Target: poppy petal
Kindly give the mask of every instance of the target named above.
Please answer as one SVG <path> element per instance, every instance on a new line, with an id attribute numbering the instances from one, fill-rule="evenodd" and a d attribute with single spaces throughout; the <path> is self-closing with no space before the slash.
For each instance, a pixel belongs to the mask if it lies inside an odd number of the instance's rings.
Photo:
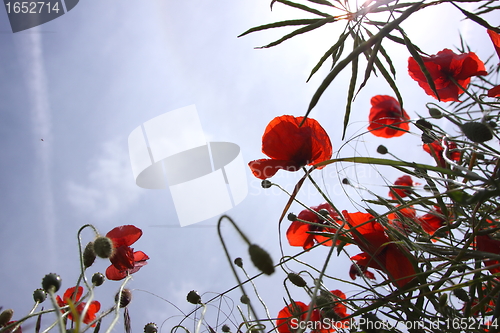
<path id="1" fill-rule="evenodd" d="M 83 293 L 83 288 L 82 286 L 78 286 L 78 289 L 75 296 L 73 296 L 75 292 L 76 287 L 72 287 L 67 289 L 64 294 L 63 298 L 65 303 L 66 303 L 67 306 L 67 300 L 70 299 L 74 302 L 75 302 L 79 301 Z"/>
<path id="2" fill-rule="evenodd" d="M 294 221 L 287 230 L 286 235 L 288 241 L 291 246 L 298 246 L 303 247 L 304 250 L 307 250 L 314 246 L 314 239 L 313 235 L 306 233 L 310 230 L 309 228 L 309 224 L 303 223 L 299 221 Z"/>
<path id="3" fill-rule="evenodd" d="M 492 30 L 488 29 L 487 32 L 494 46 L 496 52 L 499 58 L 500 58 L 500 34 L 499 34 Z"/>
<path id="4" fill-rule="evenodd" d="M 111 239 L 115 248 L 122 246 L 129 246 L 136 242 L 142 235 L 142 230 L 132 225 L 126 225 L 122 226 L 116 227 L 107 233 L 106 236 Z"/>
<path id="5" fill-rule="evenodd" d="M 106 269 L 106 270 L 105 274 L 107 278 L 107 279 L 117 281 L 121 280 L 127 276 L 127 275 L 126 271 L 122 271 L 118 270 L 115 266 L 111 265 Z"/>
<path id="6" fill-rule="evenodd" d="M 258 160 L 252 161 L 248 164 L 254 176 L 258 178 L 263 180 L 269 178 L 273 176 L 281 169 L 289 171 L 297 171 L 302 167 L 293 161 L 280 160 L 268 159 L 260 159 Z"/>
<path id="7" fill-rule="evenodd" d="M 487 96 L 490 97 L 500 97 L 500 85 L 493 87 L 492 89 L 488 90 Z"/>

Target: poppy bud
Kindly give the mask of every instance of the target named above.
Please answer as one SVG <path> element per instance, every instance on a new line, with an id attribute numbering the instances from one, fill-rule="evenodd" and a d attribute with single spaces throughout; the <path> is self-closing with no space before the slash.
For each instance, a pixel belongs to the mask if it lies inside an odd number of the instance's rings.
<path id="1" fill-rule="evenodd" d="M 121 293 L 121 299 L 119 296 L 120 294 L 120 292 L 118 292 L 115 296 L 115 302 L 118 302 L 119 297 L 120 298 L 120 304 L 119 304 L 121 308 L 125 308 L 131 301 L 132 297 L 132 292 L 128 289 L 123 289 Z"/>
<path id="2" fill-rule="evenodd" d="M 85 248 L 83 254 L 83 263 L 85 268 L 91 267 L 94 262 L 96 257 L 96 255 L 94 251 L 94 246 L 93 242 L 89 242 Z"/>
<path id="3" fill-rule="evenodd" d="M 461 126 L 462 131 L 467 138 L 473 142 L 480 143 L 485 142 L 491 140 L 493 136 L 488 126 L 482 123 L 478 122 L 467 122 Z"/>
<path id="4" fill-rule="evenodd" d="M 33 298 L 35 302 L 40 303 L 44 302 L 46 298 L 46 294 L 44 290 L 42 289 L 36 289 L 33 294 Z"/>
<path id="5" fill-rule="evenodd" d="M 154 323 L 151 322 L 151 323 L 146 324 L 144 328 L 144 333 L 157 333 L 158 331 L 158 326 Z"/>
<path id="6" fill-rule="evenodd" d="M 234 260 L 234 264 L 239 267 L 242 268 L 243 266 L 242 258 L 239 257 Z"/>
<path id="7" fill-rule="evenodd" d="M 262 188 L 266 189 L 270 188 L 273 184 L 268 180 L 266 179 L 267 180 L 263 180 L 261 183 Z"/>
<path id="8" fill-rule="evenodd" d="M 54 273 L 50 273 L 50 274 L 45 275 L 43 279 L 42 280 L 42 287 L 44 291 L 49 292 L 54 292 L 54 293 L 58 291 L 61 285 L 62 280 L 60 276 Z"/>
<path id="9" fill-rule="evenodd" d="M 250 302 L 250 300 L 247 295 L 242 295 L 240 298 L 240 302 L 244 304 L 249 304 Z"/>
<path id="10" fill-rule="evenodd" d="M 434 142 L 435 140 L 435 138 L 434 138 L 430 135 L 429 134 L 424 132 L 423 134 L 422 132 L 421 139 L 424 144 L 429 144 Z"/>
<path id="11" fill-rule="evenodd" d="M 227 333 L 231 332 L 230 331 L 230 327 L 228 325 L 224 324 L 222 327 L 222 332 Z"/>
<path id="12" fill-rule="evenodd" d="M 305 287 L 307 284 L 305 280 L 299 275 L 295 273 L 289 273 L 288 275 L 288 279 L 295 285 L 299 287 Z"/>
<path id="13" fill-rule="evenodd" d="M 187 296 L 187 301 L 191 303 L 196 305 L 197 304 L 201 304 L 201 296 L 197 293 L 198 292 L 193 290 L 189 292 Z"/>
<path id="14" fill-rule="evenodd" d="M 388 150 L 384 145 L 380 145 L 377 147 L 377 151 L 378 153 L 383 155 L 388 153 Z"/>
<path id="15" fill-rule="evenodd" d="M 350 185 L 350 180 L 347 178 L 343 178 L 342 180 L 342 184 L 346 185 Z"/>
<path id="16" fill-rule="evenodd" d="M 468 293 L 463 289 L 461 288 L 456 288 L 458 289 L 453 289 L 453 293 L 455 297 L 459 298 L 461 301 L 465 302 L 469 302 L 470 300 Z"/>
<path id="17" fill-rule="evenodd" d="M 249 245 L 249 251 L 250 257 L 254 265 L 265 274 L 269 275 L 273 274 L 275 270 L 274 265 L 272 259 L 268 253 L 268 252 L 263 249 L 255 244 Z"/>
<path id="18" fill-rule="evenodd" d="M 326 209 L 321 209 L 317 212 L 324 217 L 328 217 L 330 214 L 330 212 Z"/>
<path id="19" fill-rule="evenodd" d="M 101 273 L 97 272 L 95 273 L 94 273 L 91 280 L 94 286 L 99 286 L 103 284 L 105 280 L 105 276 Z"/>
<path id="20" fill-rule="evenodd" d="M 105 259 L 111 257 L 113 250 L 113 244 L 111 240 L 107 237 L 101 236 L 102 237 L 97 237 L 94 242 L 94 250 L 97 256 L 98 256 Z"/>
<path id="21" fill-rule="evenodd" d="M 13 314 L 13 310 L 11 309 L 7 309 L 0 313 L 0 327 L 4 326 L 9 322 L 11 321 Z"/>
<path id="22" fill-rule="evenodd" d="M 429 108 L 428 111 L 429 111 L 429 115 L 435 119 L 441 119 L 443 116 L 442 112 L 439 109 L 435 108 Z"/>
<path id="23" fill-rule="evenodd" d="M 427 129 L 431 130 L 433 129 L 433 125 L 431 123 L 424 119 L 420 119 L 416 121 L 416 125 L 421 129 Z"/>
<path id="24" fill-rule="evenodd" d="M 289 221 L 293 221 L 292 222 L 297 220 L 297 216 L 293 213 L 289 213 L 287 216 L 287 218 Z"/>

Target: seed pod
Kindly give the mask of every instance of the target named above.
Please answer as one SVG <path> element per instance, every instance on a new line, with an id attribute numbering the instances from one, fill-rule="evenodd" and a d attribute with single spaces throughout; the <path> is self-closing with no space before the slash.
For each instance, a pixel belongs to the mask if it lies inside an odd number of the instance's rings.
<path id="1" fill-rule="evenodd" d="M 105 276 L 101 273 L 99 272 L 95 272 L 97 273 L 94 273 L 91 280 L 94 286 L 99 286 L 103 284 L 105 280 Z"/>
<path id="2" fill-rule="evenodd" d="M 377 147 L 377 151 L 378 153 L 383 155 L 388 153 L 388 150 L 384 145 L 380 145 Z"/>
<path id="3" fill-rule="evenodd" d="M 239 267 L 241 268 L 243 267 L 243 263 L 242 258 L 238 257 L 234 260 L 234 264 Z"/>
<path id="4" fill-rule="evenodd" d="M 307 284 L 305 280 L 299 275 L 295 273 L 289 273 L 288 275 L 288 279 L 295 285 L 299 287 L 305 287 Z"/>
<path id="5" fill-rule="evenodd" d="M 193 290 L 189 292 L 187 296 L 187 301 L 193 304 L 201 304 L 201 297 L 198 293 L 197 291 Z"/>
<path id="6" fill-rule="evenodd" d="M 488 141 L 492 139 L 493 135 L 491 131 L 488 126 L 482 123 L 478 122 L 467 122 L 461 126 L 462 131 L 467 138 L 473 142 L 480 143 Z"/>
<path id="7" fill-rule="evenodd" d="M 269 275 L 273 274 L 275 270 L 274 265 L 272 259 L 268 253 L 268 252 L 263 249 L 259 246 L 255 244 L 249 245 L 249 251 L 250 257 L 254 265 L 265 274 Z"/>
<path id="8" fill-rule="evenodd" d="M 247 306 L 250 302 L 250 300 L 247 295 L 242 295 L 240 298 L 240 302 L 244 304 L 247 304 Z"/>
<path id="9" fill-rule="evenodd" d="M 44 291 L 48 292 L 52 291 L 54 293 L 58 291 L 61 285 L 62 280 L 60 276 L 54 273 L 50 273 L 50 274 L 45 275 L 43 279 L 42 280 L 42 287 Z"/>
<path id="10" fill-rule="evenodd" d="M 455 297 L 456 297 L 462 301 L 465 302 L 469 302 L 470 300 L 468 293 L 464 289 L 460 288 L 455 288 L 457 289 L 453 289 L 453 293 Z"/>
<path id="11" fill-rule="evenodd" d="M 96 254 L 94 250 L 94 246 L 93 242 L 89 242 L 85 248 L 83 254 L 83 263 L 85 268 L 91 267 L 96 258 Z"/>
<path id="12" fill-rule="evenodd" d="M 33 294 L 33 298 L 35 302 L 40 303 L 44 302 L 46 298 L 46 294 L 44 290 L 42 289 L 36 289 Z"/>
<path id="13" fill-rule="evenodd" d="M 266 189 L 270 188 L 273 184 L 268 180 L 266 179 L 267 180 L 263 180 L 261 183 L 262 188 Z"/>
<path id="14" fill-rule="evenodd" d="M 97 256 L 98 256 L 105 259 L 111 257 L 113 250 L 113 244 L 111 240 L 107 237 L 102 236 L 97 238 L 96 238 L 94 242 L 94 250 Z"/>
<path id="15" fill-rule="evenodd" d="M 115 296 L 115 302 L 118 302 L 119 297 L 120 299 L 120 305 L 119 303 L 120 308 L 125 308 L 131 302 L 132 298 L 132 293 L 128 288 L 127 290 L 126 288 L 122 290 L 121 297 L 121 299 L 119 295 L 120 295 L 119 291 Z"/>
<path id="16" fill-rule="evenodd" d="M 158 327 L 155 323 L 151 322 L 151 323 L 146 324 L 144 328 L 144 333 L 157 333 L 158 331 Z"/>

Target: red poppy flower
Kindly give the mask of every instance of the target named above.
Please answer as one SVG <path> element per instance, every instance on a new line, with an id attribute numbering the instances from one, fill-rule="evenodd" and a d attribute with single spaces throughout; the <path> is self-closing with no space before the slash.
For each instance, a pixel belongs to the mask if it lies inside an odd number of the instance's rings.
<path id="1" fill-rule="evenodd" d="M 391 243 L 382 226 L 378 222 L 374 221 L 366 222 L 374 218 L 371 214 L 358 212 L 356 213 L 349 213 L 343 210 L 343 214 L 349 226 L 355 229 L 351 233 L 355 242 L 364 252 L 352 257 L 351 260 L 355 261 L 361 272 L 366 274 L 366 269 L 369 267 L 386 272 L 397 287 L 401 287 L 405 285 L 413 278 L 415 271 L 413 266 L 404 251 L 395 244 Z M 355 279 L 357 270 L 350 269 L 351 278 Z"/>
<path id="2" fill-rule="evenodd" d="M 500 34 L 499 34 L 492 30 L 488 29 L 487 32 L 494 46 L 496 52 L 500 59 Z"/>
<path id="3" fill-rule="evenodd" d="M 322 291 L 316 299 L 316 303 L 310 319 L 313 324 L 314 333 L 327 333 L 336 331 L 338 329 L 347 329 L 349 326 L 349 320 L 344 318 L 348 317 L 347 308 L 342 301 L 346 299 L 346 295 L 340 290 L 333 290 L 329 292 Z"/>
<path id="4" fill-rule="evenodd" d="M 268 125 L 262 138 L 262 152 L 271 158 L 251 161 L 249 164 L 253 174 L 260 179 L 266 179 L 274 176 L 279 169 L 283 169 L 289 171 L 296 171 L 306 165 L 313 165 L 330 159 L 332 154 L 332 146 L 329 138 L 326 132 L 316 120 L 307 118 L 301 127 L 298 126 L 302 121 L 304 117 L 296 117 L 288 115 L 284 115 L 273 119 Z"/>
<path id="5" fill-rule="evenodd" d="M 493 87 L 492 89 L 488 90 L 487 96 L 490 97 L 500 97 L 500 85 Z"/>
<path id="6" fill-rule="evenodd" d="M 79 303 L 76 306 L 76 310 L 80 316 L 83 311 L 86 304 L 85 302 L 78 303 L 81 297 L 83 292 L 83 287 L 79 286 L 76 292 L 76 287 L 72 287 L 67 289 L 63 295 L 63 299 L 59 296 L 56 297 L 56 300 L 60 308 L 68 305 L 70 299 L 74 304 Z M 88 324 L 96 318 L 96 314 L 100 309 L 100 303 L 97 301 L 92 301 L 88 308 L 88 309 L 83 320 L 84 324 Z M 71 310 L 68 315 L 68 319 L 74 320 Z M 62 310 L 63 314 L 66 311 Z M 91 325 L 95 326 L 96 324 Z"/>
<path id="7" fill-rule="evenodd" d="M 445 102 L 450 101 L 459 101 L 458 96 L 464 92 L 459 86 L 465 88 L 469 85 L 471 76 L 487 75 L 484 64 L 473 52 L 458 55 L 449 49 L 445 49 L 429 57 L 422 57 L 423 62 L 433 81 L 439 97 L 433 92 L 418 64 L 413 57 L 409 58 L 408 70 L 411 77 L 418 82 L 419 86 L 423 88 L 427 94 Z M 453 83 L 452 78 L 457 84 Z"/>
<path id="8" fill-rule="evenodd" d="M 129 274 L 132 274 L 136 272 L 142 267 L 147 264 L 146 260 L 150 259 L 144 252 L 140 251 L 134 252 L 130 246 L 138 240 L 142 235 L 142 230 L 132 225 L 124 225 L 113 229 L 105 235 L 112 240 L 114 252 L 110 258 L 112 265 L 107 268 L 106 273 L 106 277 L 111 280 L 120 280 L 124 278 Z"/>
<path id="9" fill-rule="evenodd" d="M 397 200 L 397 196 L 401 197 L 401 198 L 405 197 L 410 194 L 411 194 L 412 190 L 411 188 L 414 184 L 412 179 L 410 175 L 406 175 L 399 177 L 394 183 L 395 187 L 390 187 L 389 195 L 393 200 Z"/>
<path id="10" fill-rule="evenodd" d="M 423 145 L 423 149 L 432 156 L 434 157 L 437 163 L 440 167 L 446 168 L 447 164 L 443 157 L 444 150 L 441 144 L 441 141 L 436 140 L 431 143 L 427 143 Z M 459 151 L 450 151 L 457 148 L 456 143 L 451 141 L 445 141 L 445 143 L 449 149 L 448 154 L 449 152 L 449 159 L 459 163 L 460 159 L 460 155 L 461 155 Z"/>
<path id="11" fill-rule="evenodd" d="M 446 220 L 442 213 L 442 212 L 439 206 L 435 206 L 435 211 L 423 215 L 417 218 L 417 222 L 420 224 L 424 231 L 430 235 L 434 235 L 435 231 L 445 225 Z"/>
<path id="12" fill-rule="evenodd" d="M 491 237 L 490 235 L 480 235 L 475 237 L 477 251 L 478 250 L 483 252 L 487 252 L 495 254 L 500 254 L 500 241 Z M 493 259 L 485 260 L 484 263 L 486 267 L 496 265 L 500 263 L 500 261 Z M 500 272 L 500 266 L 497 267 L 489 268 L 489 271 L 493 274 Z"/>
<path id="13" fill-rule="evenodd" d="M 276 323 L 277 328 L 279 333 L 293 333 L 297 331 L 301 323 L 306 319 L 309 306 L 301 302 L 291 301 L 293 302 L 279 311 Z"/>
<path id="14" fill-rule="evenodd" d="M 324 227 L 317 225 L 308 224 L 303 222 L 297 221 L 292 222 L 292 223 L 288 229 L 286 234 L 288 241 L 291 246 L 301 246 L 304 250 L 308 250 L 316 244 L 326 241 L 323 245 L 326 246 L 332 246 L 332 241 L 327 237 L 315 234 L 311 234 L 310 232 L 326 232 L 335 233 L 336 229 L 327 226 L 330 224 L 325 220 L 320 218 L 312 212 L 306 209 L 299 213 L 298 218 L 302 220 L 312 222 L 317 224 L 324 225 Z M 322 209 L 327 210 L 332 218 L 337 218 L 338 216 L 334 210 L 327 202 L 316 207 L 311 207 L 312 210 L 318 212 Z"/>
<path id="15" fill-rule="evenodd" d="M 377 95 L 371 98 L 371 105 L 372 105 L 369 116 L 369 124 L 368 129 L 373 135 L 386 138 L 399 137 L 409 131 L 409 116 L 401 107 L 398 101 L 393 97 L 385 95 Z"/>

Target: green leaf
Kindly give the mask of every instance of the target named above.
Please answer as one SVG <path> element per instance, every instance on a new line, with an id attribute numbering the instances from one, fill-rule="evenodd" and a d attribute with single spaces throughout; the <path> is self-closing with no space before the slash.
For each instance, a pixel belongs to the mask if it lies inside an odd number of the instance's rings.
<path id="1" fill-rule="evenodd" d="M 330 6 L 333 7 L 336 7 L 328 1 L 324 0 L 307 0 L 314 3 Z"/>
<path id="2" fill-rule="evenodd" d="M 375 63 L 377 67 L 384 77 L 394 92 L 397 98 L 400 105 L 401 109 L 403 109 L 403 100 L 398 88 L 395 82 L 382 64 L 379 59 L 375 59 Z"/>
<path id="3" fill-rule="evenodd" d="M 343 49 L 343 46 L 347 37 L 349 34 L 344 31 L 341 35 L 336 43 L 322 56 L 320 60 L 312 70 L 306 82 L 310 80 L 310 79 L 330 56 L 336 54 L 337 52 L 337 55 L 339 50 Z"/>
<path id="4" fill-rule="evenodd" d="M 498 28 L 492 26 L 486 21 L 480 17 L 463 9 L 457 5 L 453 2 L 450 3 L 453 5 L 461 11 L 466 17 L 484 27 L 488 29 L 493 30 L 497 32 L 500 31 Z"/>
<path id="5" fill-rule="evenodd" d="M 262 25 L 257 27 L 254 27 L 246 31 L 238 36 L 236 37 L 241 37 L 254 32 L 273 28 L 289 26 L 303 25 L 307 25 L 315 23 L 322 19 L 299 19 L 295 20 L 290 20 L 277 22 L 269 24 Z"/>
<path id="6" fill-rule="evenodd" d="M 314 14 L 325 17 L 329 17 L 332 15 L 324 13 L 320 11 L 301 4 L 300 4 L 285 0 L 273 0 L 271 7 L 274 2 L 279 2 L 292 7 L 297 8 L 302 10 L 307 11 Z"/>
<path id="7" fill-rule="evenodd" d="M 358 72 L 358 58 L 357 58 L 352 61 L 352 70 L 350 83 L 349 87 L 347 100 L 346 109 L 344 116 L 344 124 L 342 136 L 342 140 L 344 140 L 346 132 L 347 127 L 349 122 L 349 117 L 350 117 L 352 101 L 354 100 L 354 93 L 356 85 L 357 78 Z M 357 44 L 355 42 L 354 46 L 355 48 Z"/>
<path id="8" fill-rule="evenodd" d="M 319 19 L 316 23 L 310 24 L 306 26 L 293 31 L 293 32 L 284 36 L 278 40 L 273 42 L 269 44 L 258 48 L 267 48 L 275 46 L 293 37 L 303 33 L 311 31 L 327 23 L 334 22 L 336 18 L 332 17 L 330 17 L 323 19 Z"/>
<path id="9" fill-rule="evenodd" d="M 344 59 L 337 64 L 325 78 L 314 94 L 311 100 L 302 122 L 303 123 L 311 111 L 315 106 L 326 89 L 339 73 L 352 61 L 359 56 L 360 53 L 367 50 L 380 40 L 387 36 L 390 32 L 396 28 L 407 18 L 421 7 L 422 3 L 420 2 L 414 4 L 404 12 L 396 19 L 385 26 L 375 35 L 367 41 L 359 46 Z"/>

